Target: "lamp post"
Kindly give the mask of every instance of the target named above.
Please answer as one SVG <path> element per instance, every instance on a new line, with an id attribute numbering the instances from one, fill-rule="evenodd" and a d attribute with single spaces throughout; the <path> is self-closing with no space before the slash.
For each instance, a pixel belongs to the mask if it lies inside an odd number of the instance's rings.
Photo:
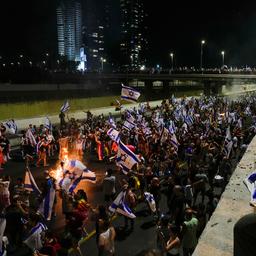
<path id="1" fill-rule="evenodd" d="M 225 61 L 225 51 L 221 51 L 222 59 L 222 67 L 224 67 Z"/>
<path id="2" fill-rule="evenodd" d="M 173 57 L 174 59 L 174 54 L 172 53 L 170 53 L 171 61 L 171 71 L 173 71 L 174 66 Z"/>
<path id="3" fill-rule="evenodd" d="M 104 64 L 106 61 L 106 59 L 102 57 L 100 58 L 101 64 L 101 69 L 103 73 L 104 68 Z"/>
<path id="4" fill-rule="evenodd" d="M 203 64 L 203 47 L 205 43 L 205 40 L 203 40 L 201 41 L 201 45 L 200 60 L 200 69 L 202 72 Z"/>

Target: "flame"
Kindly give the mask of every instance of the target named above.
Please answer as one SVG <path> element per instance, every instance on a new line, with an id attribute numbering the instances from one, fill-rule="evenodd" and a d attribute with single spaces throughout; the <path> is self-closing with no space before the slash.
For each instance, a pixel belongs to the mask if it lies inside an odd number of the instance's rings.
<path id="1" fill-rule="evenodd" d="M 60 150 L 62 150 L 60 155 L 62 158 L 62 160 L 59 160 L 54 168 L 50 171 L 50 175 L 55 179 L 56 179 L 58 185 L 63 176 L 63 172 L 65 168 L 65 163 L 67 163 L 71 160 L 75 159 L 80 160 L 82 160 L 82 156 L 77 154 L 75 151 L 69 151 L 68 148 L 65 147 Z M 61 162 L 64 162 L 64 168 L 61 167 Z"/>

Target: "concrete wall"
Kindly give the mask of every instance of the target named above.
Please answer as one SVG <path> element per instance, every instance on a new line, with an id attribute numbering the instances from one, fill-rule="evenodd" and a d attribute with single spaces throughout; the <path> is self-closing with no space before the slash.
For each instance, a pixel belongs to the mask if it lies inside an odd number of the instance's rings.
<path id="1" fill-rule="evenodd" d="M 253 212 L 253 208 L 249 206 L 250 194 L 243 181 L 255 168 L 256 158 L 256 137 L 254 137 L 247 150 L 234 172 L 224 192 L 216 209 L 203 232 L 201 236 L 197 247 L 192 256 L 229 256 L 233 255 L 233 228 L 236 222 L 243 216 Z"/>
<path id="2" fill-rule="evenodd" d="M 53 91 L 72 90 L 77 90 L 86 89 L 84 90 L 98 88 L 104 85 L 94 82 L 85 82 L 87 83 L 69 84 L 63 84 L 65 83 L 57 84 L 8 84 L 0 84 L 0 92 L 14 92 L 19 91 L 24 92 L 29 91 Z"/>
<path id="3" fill-rule="evenodd" d="M 28 128 L 28 125 L 31 124 L 38 126 L 41 124 L 45 124 L 45 122 L 46 116 L 40 116 L 42 117 L 37 117 L 26 119 L 22 119 L 16 120 L 15 118 L 15 121 L 19 130 L 22 130 Z M 120 112 L 119 111 L 115 111 L 115 107 L 101 107 L 103 108 L 98 108 L 92 109 L 90 110 L 93 115 L 99 115 L 104 114 L 106 117 L 110 112 L 114 115 L 120 114 Z M 74 112 L 68 113 L 68 117 L 71 118 L 79 119 L 83 119 L 86 117 L 86 113 L 82 111 L 76 111 L 78 112 Z M 52 116 L 48 116 L 52 124 L 59 124 L 60 120 L 58 115 L 50 115 Z M 153 101 L 149 103 L 153 107 L 161 104 L 161 101 Z M 135 104 L 131 104 L 125 105 L 125 109 L 129 109 L 139 105 L 137 103 Z M 0 120 L 0 122 L 3 122 L 7 120 L 5 120 Z M 66 121 L 67 119 L 67 113 L 66 115 Z"/>

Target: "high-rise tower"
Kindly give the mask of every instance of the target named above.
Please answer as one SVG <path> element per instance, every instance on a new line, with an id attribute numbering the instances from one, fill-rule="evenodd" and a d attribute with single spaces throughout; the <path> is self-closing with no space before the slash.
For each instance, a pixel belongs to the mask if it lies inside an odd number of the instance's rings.
<path id="1" fill-rule="evenodd" d="M 60 4 L 57 8 L 57 25 L 58 47 L 58 52 L 60 56 L 65 56 L 68 61 L 81 61 L 80 53 L 80 49 L 82 45 L 82 10 L 80 1 L 76 0 L 62 0 Z"/>
<path id="2" fill-rule="evenodd" d="M 122 68 L 129 70 L 136 70 L 140 68 L 145 64 L 145 60 L 143 56 L 144 51 L 147 43 L 144 32 L 145 32 L 145 23 L 144 25 L 145 15 L 144 7 L 142 1 L 143 0 L 120 0 L 121 20 L 121 41 L 120 45 L 121 57 L 121 64 Z"/>

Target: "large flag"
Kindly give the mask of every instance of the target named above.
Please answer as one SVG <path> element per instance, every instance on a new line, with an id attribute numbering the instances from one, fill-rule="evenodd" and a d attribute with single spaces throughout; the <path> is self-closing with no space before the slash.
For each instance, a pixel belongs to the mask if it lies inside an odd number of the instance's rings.
<path id="1" fill-rule="evenodd" d="M 120 141 L 119 143 L 117 157 L 116 156 L 116 161 L 117 165 L 118 165 L 122 168 L 124 173 L 127 174 L 132 168 L 135 164 L 140 162 L 140 159 L 125 145 Z"/>
<path id="2" fill-rule="evenodd" d="M 77 160 L 69 160 L 64 166 L 65 169 L 70 171 L 74 176 L 74 181 L 77 181 L 76 187 L 80 181 L 83 180 L 87 180 L 93 183 L 97 182 L 96 181 L 96 174 L 88 169 L 81 161 Z"/>
<path id="3" fill-rule="evenodd" d="M 117 212 L 129 218 L 133 218 L 132 219 L 136 218 L 136 217 L 129 207 L 125 201 L 126 192 L 125 191 L 121 191 L 113 202 L 109 207 L 109 211 L 113 213 Z"/>
<path id="4" fill-rule="evenodd" d="M 230 126 L 229 126 L 226 131 L 226 135 L 224 143 L 223 152 L 226 157 L 229 158 L 229 156 L 233 146 L 233 143 L 230 130 Z"/>
<path id="5" fill-rule="evenodd" d="M 121 98 L 126 100 L 128 101 L 137 102 L 137 101 L 140 96 L 140 92 L 139 92 L 134 89 L 130 87 L 125 86 L 122 84 Z"/>
<path id="6" fill-rule="evenodd" d="M 64 112 L 63 113 L 67 112 L 70 108 L 70 106 L 68 100 L 66 101 L 65 102 L 62 106 L 60 110 L 60 112 Z"/>
<path id="7" fill-rule="evenodd" d="M 55 189 L 54 188 L 54 184 L 53 186 L 52 181 L 47 181 L 50 182 L 51 182 L 50 187 L 45 197 L 40 205 L 38 210 L 42 216 L 44 216 L 45 219 L 49 221 L 50 220 L 51 220 L 52 215 L 52 211 L 55 199 L 56 193 Z"/>
<path id="8" fill-rule="evenodd" d="M 32 175 L 32 174 L 28 168 L 25 173 L 24 187 L 26 191 L 27 190 L 33 192 L 38 195 L 42 193 L 41 192 L 36 183 L 33 176 Z"/>
<path id="9" fill-rule="evenodd" d="M 39 222 L 38 224 L 31 229 L 26 240 L 23 242 L 33 251 L 38 250 L 42 248 L 43 247 L 42 238 L 42 233 L 46 231 L 47 229 L 47 228 L 43 223 Z"/>
<path id="10" fill-rule="evenodd" d="M 107 132 L 108 136 L 114 141 L 118 143 L 119 143 L 120 137 L 120 133 L 116 130 L 112 128 L 110 128 Z"/>

